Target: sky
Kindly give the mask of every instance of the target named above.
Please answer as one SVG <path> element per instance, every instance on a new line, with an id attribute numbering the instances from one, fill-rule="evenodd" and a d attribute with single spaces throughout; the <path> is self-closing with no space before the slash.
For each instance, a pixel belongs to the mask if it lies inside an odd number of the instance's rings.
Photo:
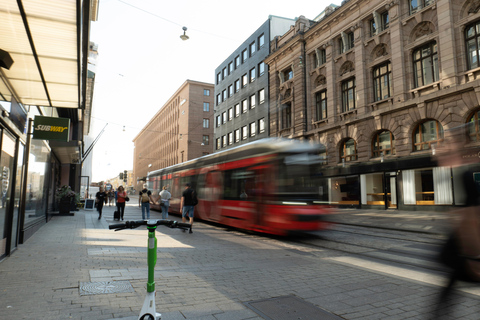
<path id="1" fill-rule="evenodd" d="M 147 123 L 187 79 L 214 84 L 215 69 L 272 15 L 293 19 L 302 15 L 309 19 L 313 19 L 332 3 L 339 5 L 339 1 L 314 1 L 310 0 L 297 2 L 282 0 L 271 1 L 247 0 L 232 2 L 221 0 L 189 0 L 175 1 L 155 0 L 100 0 L 98 21 L 92 22 L 90 40 L 98 45 L 98 56 L 95 68 L 96 73 L 92 111 L 90 134 L 94 139 L 105 129 L 92 150 L 92 181 L 96 182 L 113 178 L 125 170 L 133 170 L 133 153 L 134 145 L 132 141 Z M 182 26 L 187 27 L 188 41 L 182 41 L 179 36 L 183 34 Z"/>

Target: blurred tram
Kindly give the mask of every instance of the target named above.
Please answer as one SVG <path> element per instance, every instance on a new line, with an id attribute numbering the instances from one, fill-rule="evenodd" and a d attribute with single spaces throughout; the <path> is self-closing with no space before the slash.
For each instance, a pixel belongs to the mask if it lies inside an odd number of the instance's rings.
<path id="1" fill-rule="evenodd" d="M 147 177 L 147 184 L 156 199 L 163 186 L 167 186 L 172 195 L 169 212 L 179 214 L 180 201 L 186 183 L 191 183 L 194 190 L 196 190 L 199 202 L 195 209 L 195 219 L 200 219 L 246 230 L 281 235 L 286 235 L 294 232 L 311 231 L 327 228 L 329 224 L 322 219 L 328 210 L 320 200 L 321 187 L 316 182 L 320 172 L 321 159 L 319 155 L 320 146 L 295 140 L 267 138 L 224 151 L 208 155 L 176 165 L 150 172 Z M 161 206 L 153 204 L 151 208 L 159 211 Z"/>

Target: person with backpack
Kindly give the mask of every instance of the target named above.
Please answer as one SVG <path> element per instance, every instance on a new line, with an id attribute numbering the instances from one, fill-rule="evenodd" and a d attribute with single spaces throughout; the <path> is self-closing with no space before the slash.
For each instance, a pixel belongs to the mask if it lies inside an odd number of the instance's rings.
<path id="1" fill-rule="evenodd" d="M 145 220 L 145 212 L 147 216 L 147 219 L 150 219 L 150 200 L 153 204 L 154 201 L 151 197 L 152 192 L 148 190 L 146 185 L 145 183 L 143 190 L 140 191 L 139 196 L 139 207 L 141 207 L 142 213 L 142 219 Z"/>
<path id="2" fill-rule="evenodd" d="M 189 217 L 189 223 L 193 225 L 194 209 L 195 205 L 199 204 L 198 203 L 196 192 L 191 188 L 191 184 L 187 183 L 185 186 L 185 190 L 183 191 L 181 201 L 180 208 L 180 212 L 182 212 L 182 222 L 185 223 L 186 221 L 186 217 Z M 192 232 L 190 228 L 190 233 Z"/>

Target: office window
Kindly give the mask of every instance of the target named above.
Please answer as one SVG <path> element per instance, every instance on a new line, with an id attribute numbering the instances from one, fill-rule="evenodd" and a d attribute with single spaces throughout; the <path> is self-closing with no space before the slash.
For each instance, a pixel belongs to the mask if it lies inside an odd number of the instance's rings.
<path id="1" fill-rule="evenodd" d="M 259 104 L 263 104 L 265 101 L 265 89 L 261 89 L 259 92 Z"/>
<path id="2" fill-rule="evenodd" d="M 249 71 L 250 77 L 250 82 L 254 82 L 256 78 L 256 69 L 254 68 Z"/>
<path id="3" fill-rule="evenodd" d="M 341 86 L 342 88 L 342 112 L 346 112 L 355 109 L 356 105 L 355 98 L 355 78 L 353 78 L 342 82 Z"/>
<path id="4" fill-rule="evenodd" d="M 228 64 L 228 69 L 230 75 L 234 70 L 234 66 L 233 62 L 231 62 Z"/>
<path id="5" fill-rule="evenodd" d="M 247 126 L 243 126 L 242 129 L 242 140 L 244 140 L 248 138 L 248 128 Z"/>
<path id="6" fill-rule="evenodd" d="M 204 89 L 204 96 L 210 96 L 210 90 L 208 89 Z"/>
<path id="7" fill-rule="evenodd" d="M 217 94 L 216 101 L 218 106 L 222 101 L 221 98 L 221 94 Z"/>
<path id="8" fill-rule="evenodd" d="M 233 132 L 229 132 L 231 133 L 228 133 L 228 145 L 232 145 L 234 140 L 233 139 Z"/>
<path id="9" fill-rule="evenodd" d="M 203 140 L 203 145 L 209 145 L 209 136 L 207 135 L 203 135 L 203 139 L 202 142 Z"/>
<path id="10" fill-rule="evenodd" d="M 414 144 L 413 149 L 414 151 L 427 150 L 431 149 L 432 145 L 436 145 L 443 141 L 444 131 L 443 133 L 443 128 L 439 122 L 434 120 L 429 120 L 422 123 L 417 126 L 414 131 Z"/>
<path id="11" fill-rule="evenodd" d="M 315 51 L 314 57 L 315 61 L 315 66 L 316 68 L 326 63 L 326 50 L 324 49 L 318 49 L 318 47 Z"/>
<path id="12" fill-rule="evenodd" d="M 226 111 L 222 113 L 222 124 L 225 124 L 227 121 L 227 113 Z"/>
<path id="13" fill-rule="evenodd" d="M 414 72 L 415 80 L 415 86 L 419 87 L 435 82 L 439 80 L 438 57 L 437 50 L 437 46 L 436 42 L 431 42 L 413 51 Z"/>
<path id="14" fill-rule="evenodd" d="M 222 139 L 218 138 L 216 140 L 216 149 L 219 150 L 221 149 L 221 140 Z"/>
<path id="15" fill-rule="evenodd" d="M 292 79 L 294 75 L 293 71 L 291 67 L 289 67 L 281 73 L 282 78 L 282 82 L 288 81 L 288 80 Z"/>
<path id="16" fill-rule="evenodd" d="M 222 79 L 225 79 L 228 75 L 227 68 L 225 68 L 227 67 L 223 68 L 222 73 Z"/>
<path id="17" fill-rule="evenodd" d="M 373 12 L 373 19 L 370 20 L 370 30 L 371 36 L 373 36 L 387 29 L 389 25 L 389 16 L 388 11 L 386 11 L 382 13 Z"/>
<path id="18" fill-rule="evenodd" d="M 247 60 L 248 56 L 248 51 L 246 48 L 243 52 L 242 50 L 242 63 L 243 63 Z"/>
<path id="19" fill-rule="evenodd" d="M 470 118 L 467 122 L 467 129 L 470 140 L 471 141 L 480 141 L 480 128 L 479 124 L 480 115 L 480 111 L 476 111 Z"/>
<path id="20" fill-rule="evenodd" d="M 318 121 L 323 120 L 327 118 L 327 90 L 323 90 L 325 91 L 317 92 L 315 96 L 316 100 L 316 107 L 315 111 L 316 121 Z"/>
<path id="21" fill-rule="evenodd" d="M 206 120 L 204 117 L 203 122 L 203 128 L 209 128 L 209 121 L 208 117 Z"/>
<path id="22" fill-rule="evenodd" d="M 217 76 L 217 82 L 215 83 L 219 84 L 221 81 L 221 73 L 218 73 Z"/>
<path id="23" fill-rule="evenodd" d="M 290 128 L 292 124 L 291 113 L 291 104 L 286 104 L 285 106 L 284 104 L 282 111 L 281 109 L 281 114 L 282 124 L 281 128 L 284 129 Z"/>
<path id="24" fill-rule="evenodd" d="M 226 147 L 227 145 L 227 136 L 225 135 L 223 136 L 222 137 L 222 147 Z"/>
<path id="25" fill-rule="evenodd" d="M 246 113 L 248 110 L 248 103 L 247 99 L 243 100 L 242 101 L 242 113 Z"/>
<path id="26" fill-rule="evenodd" d="M 236 129 L 234 132 L 234 138 L 235 142 L 239 142 L 240 140 L 240 129 Z"/>
<path id="27" fill-rule="evenodd" d="M 373 140 L 373 153 L 372 151 L 373 157 L 379 157 L 383 154 L 384 155 L 388 155 L 395 154 L 395 150 L 394 137 L 393 135 L 390 131 L 386 130 L 375 135 L 374 139 Z"/>
<path id="28" fill-rule="evenodd" d="M 229 121 L 233 119 L 233 108 L 229 108 L 228 111 L 228 119 Z"/>
<path id="29" fill-rule="evenodd" d="M 261 133 L 265 132 L 265 120 L 266 119 L 262 118 L 258 120 L 258 125 L 259 133 Z"/>
<path id="30" fill-rule="evenodd" d="M 254 94 L 250 96 L 250 108 L 252 109 L 256 107 L 256 98 L 255 94 Z"/>
<path id="31" fill-rule="evenodd" d="M 265 64 L 266 63 L 262 62 L 258 64 L 258 68 L 259 72 L 257 73 L 259 73 L 259 77 L 265 74 Z"/>
<path id="32" fill-rule="evenodd" d="M 229 85 L 228 88 L 228 95 L 229 97 L 233 96 L 234 92 L 233 85 Z"/>
<path id="33" fill-rule="evenodd" d="M 259 36 L 258 39 L 258 47 L 259 49 L 263 47 L 265 44 L 265 35 L 263 34 Z"/>
<path id="34" fill-rule="evenodd" d="M 234 92 L 237 93 L 240 89 L 240 79 L 237 79 L 234 83 Z"/>
<path id="35" fill-rule="evenodd" d="M 480 66 L 479 60 L 480 50 L 480 21 L 479 21 L 466 27 L 465 32 L 465 36 L 467 55 L 468 69 L 472 69 L 476 68 Z"/>
<path id="36" fill-rule="evenodd" d="M 246 87 L 248 83 L 248 75 L 246 74 L 245 73 L 242 77 L 242 87 Z"/>
<path id="37" fill-rule="evenodd" d="M 235 110 L 235 117 L 239 117 L 240 115 L 240 104 L 237 104 L 234 106 Z"/>
<path id="38" fill-rule="evenodd" d="M 239 68 L 237 67 L 240 66 L 240 56 L 236 56 L 234 61 L 235 69 Z"/>
<path id="39" fill-rule="evenodd" d="M 355 140 L 351 139 L 349 139 L 343 143 L 341 150 L 340 158 L 346 162 L 350 161 L 354 161 L 357 160 L 357 155 L 356 144 Z"/>
<path id="40" fill-rule="evenodd" d="M 374 97 L 375 101 L 386 99 L 391 97 L 392 89 L 392 82 L 391 65 L 389 61 L 373 69 L 374 91 Z"/>
<path id="41" fill-rule="evenodd" d="M 354 36 L 353 32 L 347 32 L 349 33 L 342 32 L 339 41 L 340 49 L 340 53 L 343 53 L 353 48 L 354 46 Z"/>
<path id="42" fill-rule="evenodd" d="M 221 115 L 218 115 L 216 118 L 216 126 L 217 128 L 221 126 Z"/>
<path id="43" fill-rule="evenodd" d="M 435 2 L 435 0 L 410 0 L 410 14 L 413 14 L 425 7 Z"/>
<path id="44" fill-rule="evenodd" d="M 203 110 L 204 112 L 208 112 L 209 110 L 209 104 L 208 102 L 204 102 L 203 105 Z"/>
<path id="45" fill-rule="evenodd" d="M 227 99 L 227 90 L 226 89 L 222 91 L 222 101 L 226 101 Z"/>
<path id="46" fill-rule="evenodd" d="M 250 136 L 252 137 L 256 135 L 256 122 L 253 122 L 249 124 Z"/>
<path id="47" fill-rule="evenodd" d="M 256 50 L 256 45 L 255 41 L 253 42 L 249 45 L 250 51 L 250 57 L 251 57 L 255 54 Z"/>

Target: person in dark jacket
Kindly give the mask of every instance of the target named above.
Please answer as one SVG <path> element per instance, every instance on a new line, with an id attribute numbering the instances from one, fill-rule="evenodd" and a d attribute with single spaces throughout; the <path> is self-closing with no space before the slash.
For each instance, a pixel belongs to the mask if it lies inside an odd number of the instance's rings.
<path id="1" fill-rule="evenodd" d="M 99 216 L 98 219 L 100 220 L 102 216 L 102 211 L 104 204 L 104 202 L 105 204 L 107 199 L 107 195 L 105 192 L 103 187 L 100 187 L 98 192 L 96 194 L 96 201 L 97 211 L 99 212 Z"/>
<path id="2" fill-rule="evenodd" d="M 182 194 L 181 202 L 180 206 L 180 210 L 182 213 L 182 222 L 186 223 L 186 219 L 188 216 L 189 220 L 189 224 L 193 224 L 194 216 L 194 208 L 197 203 L 195 191 L 191 188 L 191 185 L 192 184 L 188 183 L 185 185 L 185 189 Z"/>

